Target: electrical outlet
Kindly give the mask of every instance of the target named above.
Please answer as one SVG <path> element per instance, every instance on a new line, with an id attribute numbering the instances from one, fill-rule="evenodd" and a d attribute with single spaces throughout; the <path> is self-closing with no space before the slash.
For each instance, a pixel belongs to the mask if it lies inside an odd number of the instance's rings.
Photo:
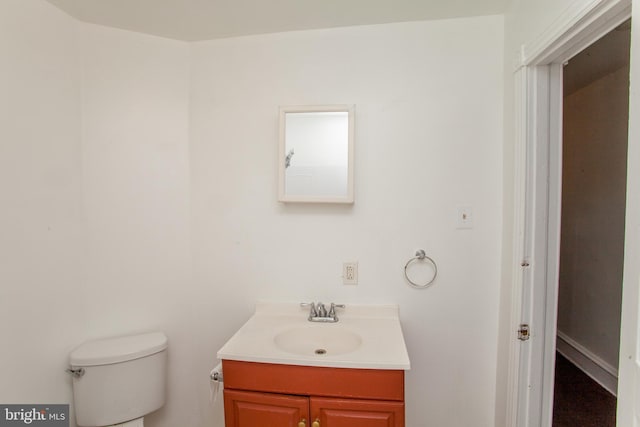
<path id="1" fill-rule="evenodd" d="M 358 283 L 358 262 L 343 262 L 343 272 L 342 276 L 343 280 L 343 284 L 347 285 L 350 284 L 354 285 Z"/>

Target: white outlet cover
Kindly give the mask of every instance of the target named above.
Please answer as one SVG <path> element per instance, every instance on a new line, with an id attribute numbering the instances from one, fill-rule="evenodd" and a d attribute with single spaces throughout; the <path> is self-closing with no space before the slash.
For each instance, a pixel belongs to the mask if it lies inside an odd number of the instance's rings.
<path id="1" fill-rule="evenodd" d="M 358 284 L 358 261 L 354 262 L 344 262 L 342 272 L 343 284 L 348 285 L 354 285 Z"/>

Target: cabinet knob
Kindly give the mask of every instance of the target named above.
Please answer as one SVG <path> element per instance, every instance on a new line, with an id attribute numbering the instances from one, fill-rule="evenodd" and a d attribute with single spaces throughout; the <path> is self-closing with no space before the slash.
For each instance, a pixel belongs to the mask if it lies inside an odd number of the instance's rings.
<path id="1" fill-rule="evenodd" d="M 306 427 L 306 419 L 302 419 L 298 424 L 298 427 Z"/>
<path id="2" fill-rule="evenodd" d="M 321 420 L 317 419 L 312 423 L 312 427 L 320 427 L 320 421 Z"/>

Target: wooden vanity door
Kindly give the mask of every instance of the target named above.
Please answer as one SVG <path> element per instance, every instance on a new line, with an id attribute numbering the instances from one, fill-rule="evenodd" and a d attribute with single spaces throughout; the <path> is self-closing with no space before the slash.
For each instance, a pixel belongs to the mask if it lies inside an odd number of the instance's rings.
<path id="1" fill-rule="evenodd" d="M 309 416 L 309 399 L 305 397 L 254 392 L 248 392 L 232 390 L 224 390 L 225 427 L 298 427 L 302 420 L 306 420 L 306 425 L 310 427 Z"/>
<path id="2" fill-rule="evenodd" d="M 311 397 L 311 414 L 314 420 L 319 419 L 321 427 L 404 427 L 404 402 L 347 399 L 327 398 L 319 398 Z"/>

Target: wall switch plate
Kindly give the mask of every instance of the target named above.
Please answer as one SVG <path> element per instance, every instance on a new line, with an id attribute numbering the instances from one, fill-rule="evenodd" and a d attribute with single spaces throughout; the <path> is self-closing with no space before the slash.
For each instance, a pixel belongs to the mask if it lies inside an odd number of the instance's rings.
<path id="1" fill-rule="evenodd" d="M 456 229 L 473 229 L 473 211 L 471 207 L 467 206 L 457 207 L 456 216 Z"/>
<path id="2" fill-rule="evenodd" d="M 343 272 L 342 276 L 343 280 L 343 284 L 348 285 L 354 285 L 358 283 L 358 262 L 343 262 Z"/>

